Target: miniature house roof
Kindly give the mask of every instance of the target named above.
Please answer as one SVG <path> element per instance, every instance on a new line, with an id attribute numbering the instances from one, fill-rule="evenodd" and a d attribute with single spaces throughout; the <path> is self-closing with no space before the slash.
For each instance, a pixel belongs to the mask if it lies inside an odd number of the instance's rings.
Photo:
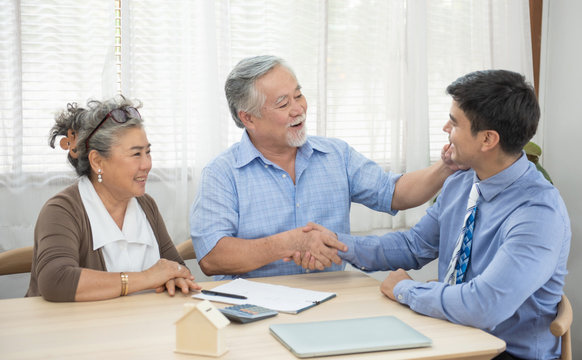
<path id="1" fill-rule="evenodd" d="M 226 327 L 230 322 L 222 313 L 207 300 L 194 304 L 189 303 L 184 305 L 186 305 L 184 314 L 176 321 L 176 324 L 180 323 L 181 321 L 198 312 L 212 324 L 216 329 L 220 329 Z"/>

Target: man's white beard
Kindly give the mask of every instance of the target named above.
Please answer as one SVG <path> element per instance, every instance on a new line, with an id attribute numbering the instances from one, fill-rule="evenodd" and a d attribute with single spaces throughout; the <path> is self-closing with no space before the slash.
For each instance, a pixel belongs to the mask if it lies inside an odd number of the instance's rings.
<path id="1" fill-rule="evenodd" d="M 289 146 L 296 147 L 300 147 L 306 143 L 307 137 L 305 125 L 304 126 L 299 132 L 289 131 L 287 134 L 287 139 Z"/>
<path id="2" fill-rule="evenodd" d="M 300 147 L 305 144 L 307 138 L 305 122 L 306 114 L 303 114 L 298 118 L 299 122 L 303 122 L 303 127 L 298 131 L 294 131 L 292 127 L 289 127 L 287 134 L 287 141 L 289 146 L 294 147 Z"/>

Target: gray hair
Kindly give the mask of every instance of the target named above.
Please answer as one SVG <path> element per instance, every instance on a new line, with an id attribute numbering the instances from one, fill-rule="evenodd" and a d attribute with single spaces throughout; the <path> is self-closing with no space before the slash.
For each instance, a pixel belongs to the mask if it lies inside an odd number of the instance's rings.
<path id="1" fill-rule="evenodd" d="M 141 118 L 132 117 L 126 111 L 127 121 L 121 124 L 114 121 L 105 121 L 91 137 L 87 148 L 85 143 L 88 136 L 111 111 L 128 107 L 140 108 L 142 103 L 138 101 L 135 105 L 124 96 L 120 95 L 106 101 L 88 100 L 86 109 L 78 107 L 76 103 L 68 103 L 67 108 L 55 116 L 55 123 L 50 131 L 49 140 L 49 145 L 53 148 L 57 136 L 67 136 L 68 130 L 72 130 L 76 135 L 76 149 L 69 150 L 68 159 L 79 176 L 90 176 L 91 170 L 88 154 L 91 150 L 95 150 L 105 157 L 109 157 L 111 148 L 128 128 L 138 127 L 143 128 L 143 122 Z M 76 152 L 76 158 L 71 156 L 70 151 Z"/>
<path id="2" fill-rule="evenodd" d="M 238 112 L 241 110 L 260 118 L 260 109 L 266 100 L 266 96 L 256 89 L 256 81 L 277 66 L 282 66 L 290 72 L 292 76 L 296 78 L 294 72 L 284 60 L 278 57 L 270 55 L 263 55 L 242 59 L 233 69 L 228 76 L 225 85 L 225 91 L 228 104 L 232 117 L 236 125 L 240 128 L 244 128 L 244 125 L 239 117 Z"/>

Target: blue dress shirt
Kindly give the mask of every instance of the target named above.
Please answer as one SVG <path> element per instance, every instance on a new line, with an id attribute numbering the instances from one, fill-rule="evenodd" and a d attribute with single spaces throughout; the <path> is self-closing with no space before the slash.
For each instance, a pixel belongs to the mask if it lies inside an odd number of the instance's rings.
<path id="1" fill-rule="evenodd" d="M 375 163 L 369 160 L 339 139 L 316 137 L 308 137 L 307 142 L 298 149 L 295 162 L 296 184 L 282 168 L 265 158 L 254 146 L 245 131 L 240 142 L 235 144 L 208 164 L 203 171 L 197 197 L 192 207 L 190 216 L 191 236 L 198 259 L 205 257 L 223 237 L 235 237 L 245 239 L 254 239 L 268 236 L 306 225 L 310 221 L 320 224 L 337 233 L 350 233 L 350 210 L 351 202 L 361 203 L 375 210 L 396 214 L 390 209 L 395 185 L 400 176 L 385 171 Z M 302 273 L 307 271 L 291 262 L 279 260 L 251 272 L 235 276 L 215 276 L 217 280 L 238 277 L 259 277 Z M 333 265 L 325 271 L 342 270 L 344 265 Z"/>
<path id="2" fill-rule="evenodd" d="M 519 160 L 493 177 L 480 181 L 479 188 L 481 192 L 475 225 L 471 256 L 464 283 L 456 285 L 448 285 L 443 281 L 463 220 L 468 197 L 472 184 L 478 180 L 473 170 L 459 171 L 448 178 L 435 204 L 427 210 L 427 214 L 410 231 L 389 233 L 379 237 L 372 236 L 360 237 L 340 234 L 339 239 L 349 247 L 348 252 L 339 254 L 343 259 L 364 270 L 417 269 L 439 256 L 439 282 L 424 283 L 408 280 L 400 281 L 393 290 L 397 300 L 419 313 L 483 329 L 506 341 L 508 353 L 521 358 L 536 359 L 556 358 L 560 350 L 560 341 L 549 332 L 550 322 L 554 319 L 562 293 L 571 238 L 570 223 L 566 208 L 557 189 L 548 182 L 523 153 Z"/>

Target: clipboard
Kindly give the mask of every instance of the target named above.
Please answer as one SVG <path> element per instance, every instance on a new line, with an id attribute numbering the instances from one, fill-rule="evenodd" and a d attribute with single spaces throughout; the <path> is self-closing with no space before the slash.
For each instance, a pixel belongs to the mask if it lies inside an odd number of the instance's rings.
<path id="1" fill-rule="evenodd" d="M 296 314 L 306 310 L 335 297 L 336 293 L 310 290 L 279 285 L 270 284 L 242 279 L 236 279 L 212 289 L 214 291 L 242 296 L 246 297 L 246 299 L 239 299 L 231 297 L 209 295 L 200 293 L 191 296 L 194 298 L 220 302 L 230 304 L 240 305 L 245 304 L 251 304 L 285 313 Z"/>

